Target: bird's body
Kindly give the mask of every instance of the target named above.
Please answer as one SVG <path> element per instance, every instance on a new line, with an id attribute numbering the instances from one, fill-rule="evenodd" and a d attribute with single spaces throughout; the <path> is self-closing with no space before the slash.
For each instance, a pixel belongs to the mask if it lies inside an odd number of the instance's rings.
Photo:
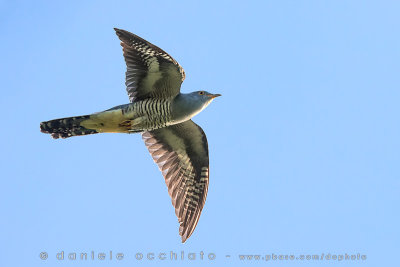
<path id="1" fill-rule="evenodd" d="M 161 99 L 153 99 L 149 98 L 131 103 L 114 107 L 105 111 L 96 113 L 89 115 L 65 118 L 48 121 L 41 124 L 41 128 L 46 131 L 51 130 L 52 137 L 56 139 L 89 134 L 102 133 L 135 133 L 155 130 L 187 121 L 206 107 L 194 97 L 193 94 L 179 94 L 173 98 Z M 207 104 L 212 101 L 212 97 Z"/>
<path id="2" fill-rule="evenodd" d="M 209 174 L 208 149 L 207 139 L 202 129 L 190 119 L 203 110 L 218 94 L 211 94 L 205 91 L 199 91 L 186 94 L 180 93 L 180 87 L 185 77 L 183 69 L 174 59 L 161 49 L 133 34 L 123 30 L 115 29 L 121 41 L 127 66 L 126 79 L 127 90 L 131 103 L 119 106 L 100 112 L 88 115 L 65 118 L 42 122 L 40 126 L 42 132 L 51 134 L 54 139 L 101 133 L 141 133 L 146 145 L 154 160 L 158 165 L 163 174 L 177 215 L 180 223 L 180 233 L 183 243 L 192 234 L 197 223 L 207 195 Z"/>

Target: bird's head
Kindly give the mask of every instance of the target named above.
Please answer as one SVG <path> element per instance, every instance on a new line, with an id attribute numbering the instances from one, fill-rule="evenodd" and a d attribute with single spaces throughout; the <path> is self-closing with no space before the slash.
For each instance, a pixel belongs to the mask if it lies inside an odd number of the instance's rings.
<path id="1" fill-rule="evenodd" d="M 221 94 L 213 94 L 206 91 L 196 91 L 189 94 L 192 98 L 193 99 L 200 103 L 202 103 L 207 106 L 213 99 L 219 96 L 221 96 Z"/>
<path id="2" fill-rule="evenodd" d="M 176 106 L 177 108 L 177 113 L 179 113 L 179 115 L 184 115 L 189 117 L 190 118 L 202 111 L 205 108 L 211 103 L 213 99 L 222 95 L 218 94 L 213 94 L 206 91 L 197 91 L 187 94 L 180 94 L 177 98 L 177 103 L 180 103 Z"/>
<path id="3" fill-rule="evenodd" d="M 211 103 L 213 99 L 219 96 L 222 96 L 219 94 L 213 94 L 206 91 L 196 91 L 189 94 L 193 107 L 197 111 L 195 114 L 199 113 L 201 111 L 205 108 Z"/>

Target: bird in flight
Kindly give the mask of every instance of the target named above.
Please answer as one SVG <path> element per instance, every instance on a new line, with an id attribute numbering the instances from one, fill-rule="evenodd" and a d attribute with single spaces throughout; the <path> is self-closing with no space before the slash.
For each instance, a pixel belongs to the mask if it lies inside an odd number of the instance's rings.
<path id="1" fill-rule="evenodd" d="M 185 94 L 180 92 L 181 85 L 185 78 L 185 73 L 182 67 L 168 54 L 163 50 L 138 36 L 127 31 L 115 28 L 116 33 L 120 40 L 127 68 L 125 82 L 130 103 L 117 106 L 107 110 L 89 115 L 78 116 L 52 120 L 39 123 L 41 132 L 50 134 L 54 139 L 102 133 L 141 133 L 146 146 L 163 175 L 180 225 L 179 232 L 183 243 L 191 236 L 197 224 L 206 199 L 209 181 L 209 159 L 207 138 L 202 128 L 193 122 L 191 118 L 200 112 L 221 94 L 212 94 L 206 91 L 197 91 Z"/>

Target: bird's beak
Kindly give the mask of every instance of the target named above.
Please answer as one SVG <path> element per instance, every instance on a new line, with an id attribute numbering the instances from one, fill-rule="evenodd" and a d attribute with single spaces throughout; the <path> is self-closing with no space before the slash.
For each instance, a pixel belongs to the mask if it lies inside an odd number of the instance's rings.
<path id="1" fill-rule="evenodd" d="M 221 96 L 221 94 L 209 94 L 208 96 L 212 99 L 216 98 L 217 97 Z"/>

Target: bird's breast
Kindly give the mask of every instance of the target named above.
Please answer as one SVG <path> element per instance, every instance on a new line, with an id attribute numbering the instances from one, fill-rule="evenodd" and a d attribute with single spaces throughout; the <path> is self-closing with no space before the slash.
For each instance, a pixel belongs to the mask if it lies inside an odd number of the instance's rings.
<path id="1" fill-rule="evenodd" d="M 132 103 L 126 111 L 125 115 L 133 120 L 131 124 L 133 130 L 137 131 L 139 130 L 143 131 L 147 131 L 156 129 L 168 126 L 174 123 L 172 122 L 171 109 L 171 101 L 162 99 L 147 99 Z"/>

